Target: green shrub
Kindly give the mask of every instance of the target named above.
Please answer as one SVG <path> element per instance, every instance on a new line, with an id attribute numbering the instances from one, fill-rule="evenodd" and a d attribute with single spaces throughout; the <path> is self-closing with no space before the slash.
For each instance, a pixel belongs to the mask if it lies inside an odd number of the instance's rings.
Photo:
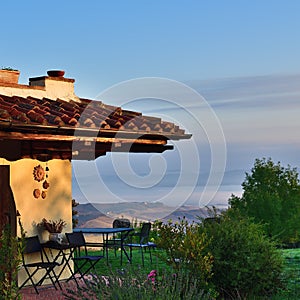
<path id="1" fill-rule="evenodd" d="M 214 295 L 218 295 L 222 299 L 252 299 L 256 297 L 267 297 L 275 294 L 283 288 L 282 274 L 283 270 L 283 261 L 280 251 L 276 248 L 275 243 L 266 236 L 261 225 L 253 223 L 250 219 L 243 217 L 236 211 L 230 209 L 218 216 L 216 214 L 212 217 L 202 222 L 189 224 L 185 219 L 181 219 L 173 224 L 171 220 L 166 224 L 161 224 L 159 231 L 160 237 L 158 241 L 158 246 L 165 249 L 167 258 L 166 261 L 176 269 L 188 270 L 190 276 L 197 278 L 199 287 L 209 291 L 215 291 Z"/>
<path id="2" fill-rule="evenodd" d="M 185 218 L 173 223 L 170 221 L 166 224 L 161 223 L 158 230 L 159 236 L 157 243 L 159 248 L 165 249 L 167 256 L 166 262 L 176 270 L 183 269 L 189 270 L 192 275 L 198 279 L 198 284 L 202 287 L 206 287 L 212 275 L 212 267 L 213 259 L 211 254 L 208 249 L 209 239 L 205 232 L 200 232 L 198 229 L 199 225 L 195 223 L 189 224 Z"/>
<path id="3" fill-rule="evenodd" d="M 199 231 L 206 234 L 210 239 L 210 243 L 208 249 L 214 258 L 212 282 L 220 294 L 225 298 L 238 299 L 259 296 L 269 296 L 279 291 L 282 287 L 282 281 L 283 261 L 280 252 L 275 248 L 275 243 L 265 236 L 262 226 L 258 224 L 254 224 L 250 219 L 242 217 L 239 212 L 230 209 L 217 217 L 215 222 L 204 222 L 199 227 Z"/>
<path id="4" fill-rule="evenodd" d="M 6 300 L 15 299 L 20 299 L 20 296 L 18 292 L 17 278 L 17 274 L 21 260 L 19 247 L 17 238 L 12 235 L 11 229 L 9 225 L 6 225 L 3 230 L 0 237 L 0 299 Z"/>

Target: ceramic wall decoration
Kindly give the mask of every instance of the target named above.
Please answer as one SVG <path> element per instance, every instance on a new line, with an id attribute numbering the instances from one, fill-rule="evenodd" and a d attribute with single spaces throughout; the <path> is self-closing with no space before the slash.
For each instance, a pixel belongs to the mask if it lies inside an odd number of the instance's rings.
<path id="1" fill-rule="evenodd" d="M 43 180 L 44 180 L 45 174 L 45 172 L 42 166 L 41 165 L 37 165 L 39 166 L 34 167 L 33 173 L 34 179 L 35 180 L 39 182 Z"/>
<path id="2" fill-rule="evenodd" d="M 33 194 L 34 198 L 38 199 L 40 197 L 41 193 L 42 192 L 38 189 L 34 189 Z"/>
<path id="3" fill-rule="evenodd" d="M 33 170 L 33 174 L 34 180 L 38 182 L 42 182 L 41 186 L 41 190 L 40 188 L 35 188 L 33 192 L 33 195 L 35 199 L 39 199 L 40 197 L 44 200 L 47 196 L 47 189 L 48 189 L 50 185 L 48 181 L 47 180 L 48 178 L 49 168 L 46 162 L 46 167 L 45 169 L 40 165 L 35 166 Z"/>

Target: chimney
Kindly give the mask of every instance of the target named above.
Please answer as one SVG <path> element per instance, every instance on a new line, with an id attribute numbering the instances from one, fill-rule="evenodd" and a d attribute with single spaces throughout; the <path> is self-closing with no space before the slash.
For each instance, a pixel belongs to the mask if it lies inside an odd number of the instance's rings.
<path id="1" fill-rule="evenodd" d="M 20 73 L 18 70 L 14 70 L 10 68 L 0 69 L 0 84 L 3 85 L 8 85 L 6 86 L 13 85 L 17 85 Z"/>
<path id="2" fill-rule="evenodd" d="M 60 98 L 61 99 L 69 99 L 76 98 L 76 95 L 74 93 L 74 84 L 75 80 L 64 77 L 65 72 L 61 70 L 51 70 L 47 72 L 48 76 L 36 77 L 29 79 L 29 86 L 37 86 L 45 88 L 47 98 L 54 99 Z"/>

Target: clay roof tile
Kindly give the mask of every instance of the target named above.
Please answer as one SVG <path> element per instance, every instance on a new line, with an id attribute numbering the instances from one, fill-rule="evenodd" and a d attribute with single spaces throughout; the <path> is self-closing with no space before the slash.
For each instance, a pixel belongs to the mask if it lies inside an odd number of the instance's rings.
<path id="1" fill-rule="evenodd" d="M 173 123 L 162 121 L 159 117 L 144 116 L 139 112 L 124 110 L 121 107 L 105 104 L 100 101 L 94 101 L 89 99 L 81 98 L 79 100 L 73 100 L 67 101 L 60 99 L 53 100 L 48 98 L 40 98 L 30 97 L 24 98 L 17 96 L 10 96 L 0 95 L 0 118 L 5 119 L 10 119 L 14 120 L 15 124 L 44 125 L 51 127 L 90 128 L 97 128 L 99 129 L 139 132 L 147 134 L 164 134 L 162 133 L 170 134 L 175 133 L 179 135 L 185 135 L 184 130 Z"/>

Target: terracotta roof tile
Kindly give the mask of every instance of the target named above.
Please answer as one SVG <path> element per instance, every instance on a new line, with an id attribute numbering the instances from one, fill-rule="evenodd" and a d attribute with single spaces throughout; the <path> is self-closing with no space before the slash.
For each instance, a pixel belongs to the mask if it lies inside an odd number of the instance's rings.
<path id="1" fill-rule="evenodd" d="M 28 124 L 33 126 L 40 125 L 52 127 L 56 129 L 61 127 L 72 128 L 95 128 L 116 131 L 132 131 L 155 134 L 165 134 L 184 135 L 184 130 L 175 125 L 174 123 L 162 121 L 160 118 L 144 116 L 138 112 L 124 110 L 120 107 L 108 105 L 101 102 L 82 98 L 77 102 L 73 100 L 69 102 L 60 99 L 54 100 L 46 98 L 40 99 L 32 97 L 23 98 L 21 97 L 0 95 L 0 120 L 4 121 L 10 120 L 13 125 Z"/>

